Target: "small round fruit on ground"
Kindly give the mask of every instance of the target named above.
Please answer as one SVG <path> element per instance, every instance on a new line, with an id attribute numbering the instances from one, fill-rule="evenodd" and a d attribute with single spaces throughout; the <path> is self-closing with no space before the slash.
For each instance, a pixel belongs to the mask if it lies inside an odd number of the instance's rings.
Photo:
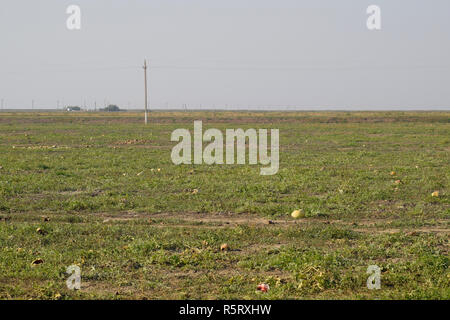
<path id="1" fill-rule="evenodd" d="M 302 209 L 298 209 L 300 210 L 294 210 L 291 214 L 291 216 L 295 219 L 301 218 L 305 217 L 305 215 Z"/>

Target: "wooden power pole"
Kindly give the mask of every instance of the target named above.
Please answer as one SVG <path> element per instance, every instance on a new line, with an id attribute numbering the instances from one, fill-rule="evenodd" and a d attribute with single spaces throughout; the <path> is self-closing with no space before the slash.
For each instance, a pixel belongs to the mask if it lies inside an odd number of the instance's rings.
<path id="1" fill-rule="evenodd" d="M 147 82 L 147 63 L 145 59 L 144 62 L 144 67 L 143 65 L 144 73 L 144 78 L 145 96 L 145 124 L 149 123 L 148 122 L 148 99 Z"/>

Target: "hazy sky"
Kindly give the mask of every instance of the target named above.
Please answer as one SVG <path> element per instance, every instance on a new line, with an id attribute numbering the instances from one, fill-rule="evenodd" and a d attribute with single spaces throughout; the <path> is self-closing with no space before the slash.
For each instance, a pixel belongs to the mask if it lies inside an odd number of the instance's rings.
<path id="1" fill-rule="evenodd" d="M 36 108 L 55 108 L 59 99 L 61 105 L 82 105 L 103 107 L 105 101 L 125 107 L 143 107 L 143 71 L 141 66 L 145 57 L 149 60 L 150 103 L 152 108 L 179 107 L 186 103 L 188 107 L 251 106 L 298 106 L 307 108 L 370 109 L 402 108 L 411 109 L 450 109 L 450 1 L 446 0 L 231 0 L 39 0 L 0 0 L 0 95 L 6 107 L 29 108 L 34 98 Z M 66 8 L 72 4 L 80 5 L 82 12 L 81 31 L 69 31 L 66 27 Z M 380 5 L 382 12 L 382 31 L 368 31 L 366 9 L 370 4 Z"/>

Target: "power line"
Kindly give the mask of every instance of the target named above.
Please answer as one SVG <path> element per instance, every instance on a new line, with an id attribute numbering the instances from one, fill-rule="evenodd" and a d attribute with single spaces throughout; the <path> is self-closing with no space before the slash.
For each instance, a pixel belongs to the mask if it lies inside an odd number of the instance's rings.
<path id="1" fill-rule="evenodd" d="M 148 66 L 148 69 L 161 69 L 184 70 L 212 70 L 235 71 L 282 70 L 314 70 L 382 70 L 386 69 L 399 70 L 441 69 L 449 69 L 450 65 L 373 65 L 369 64 L 365 65 L 221 65 L 166 65 L 162 64 L 160 65 L 156 65 Z M 73 73 L 110 71 L 119 70 L 138 70 L 140 66 L 120 66 L 88 67 L 79 67 L 73 66 L 74 69 L 66 69 L 54 70 L 50 69 L 22 71 L 2 71 L 1 74 L 17 74 L 35 72 L 42 73 L 46 72 L 51 73 Z"/>
<path id="2" fill-rule="evenodd" d="M 133 70 L 137 71 L 141 67 L 137 66 L 124 66 L 126 67 L 120 66 L 115 67 L 111 66 L 106 67 L 92 67 L 88 68 L 82 67 L 74 67 L 74 69 L 64 69 L 54 70 L 47 68 L 39 70 L 40 69 L 31 69 L 27 71 L 2 71 L 1 74 L 21 74 L 38 73 L 40 74 L 45 72 L 48 73 L 72 73 L 95 72 L 107 71 L 124 70 Z"/>
<path id="3" fill-rule="evenodd" d="M 367 70 L 388 69 L 396 70 L 429 69 L 448 69 L 450 66 L 415 65 L 415 66 L 375 65 L 327 65 L 329 66 L 324 65 L 296 66 L 250 66 L 252 65 L 244 66 L 191 66 L 169 65 L 157 65 L 150 67 L 153 69 L 162 69 L 185 70 L 213 70 L 236 71 L 244 70 L 245 71 L 272 70 L 309 70 L 307 69 L 316 70 L 362 70 L 369 69 Z"/>

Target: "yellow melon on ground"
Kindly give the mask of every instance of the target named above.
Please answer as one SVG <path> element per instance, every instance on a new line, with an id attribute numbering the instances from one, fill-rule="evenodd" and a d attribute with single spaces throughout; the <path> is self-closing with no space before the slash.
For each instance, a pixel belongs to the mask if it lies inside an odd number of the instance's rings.
<path id="1" fill-rule="evenodd" d="M 294 210 L 291 214 L 291 215 L 294 219 L 303 218 L 305 217 L 305 214 L 302 209 L 298 209 L 300 210 Z"/>

